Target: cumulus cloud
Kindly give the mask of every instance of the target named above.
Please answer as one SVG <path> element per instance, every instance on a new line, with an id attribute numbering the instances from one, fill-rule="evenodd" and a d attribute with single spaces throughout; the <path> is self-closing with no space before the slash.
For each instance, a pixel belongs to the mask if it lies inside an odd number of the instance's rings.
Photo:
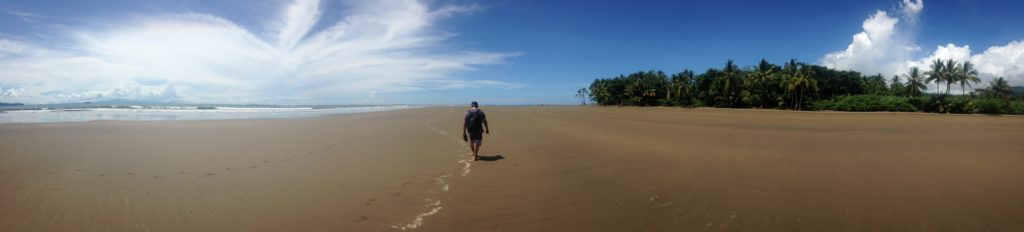
<path id="1" fill-rule="evenodd" d="M 0 96 L 11 98 L 17 98 L 24 94 L 24 89 L 20 88 L 16 89 L 3 89 L 1 85 L 0 88 Z"/>
<path id="2" fill-rule="evenodd" d="M 968 61 L 974 64 L 975 69 L 979 72 L 979 78 L 983 81 L 980 86 L 985 86 L 988 81 L 997 77 L 1003 77 L 1012 85 L 1024 85 L 1024 42 L 1018 41 L 1014 41 L 1002 46 L 993 46 L 980 53 L 974 54 L 969 45 L 958 46 L 952 43 L 942 46 L 937 46 L 934 52 L 927 57 L 917 60 L 908 62 L 908 67 L 917 67 L 923 70 L 929 70 L 931 62 L 936 59 L 948 60 L 951 59 L 961 63 Z M 959 90 L 959 86 L 951 87 Z"/>
<path id="3" fill-rule="evenodd" d="M 979 73 L 986 74 L 982 76 L 983 80 L 992 77 L 1005 77 L 1011 85 L 1024 85 L 1024 42 L 1020 41 L 1014 41 L 1002 46 L 994 46 L 987 49 L 980 54 L 971 55 L 971 61 L 976 64 Z"/>
<path id="4" fill-rule="evenodd" d="M 128 23 L 98 28 L 72 28 L 65 36 L 69 42 L 57 44 L 41 44 L 9 38 L 0 38 L 0 84 L 23 90 L 18 97 L 1 96 L 0 100 L 36 103 L 112 99 L 242 103 L 253 102 L 295 103 L 318 102 L 357 102 L 368 94 L 377 95 L 402 91 L 415 91 L 478 86 L 505 88 L 517 86 L 507 82 L 452 77 L 481 65 L 499 64 L 519 53 L 460 51 L 444 44 L 449 35 L 438 24 L 451 15 L 472 10 L 473 6 L 448 6 L 432 7 L 419 1 L 359 1 L 346 4 L 346 14 L 337 21 L 324 21 L 318 0 L 299 0 L 287 4 L 259 30 L 253 30 L 216 15 L 189 13 L 141 17 Z M 327 25 L 318 30 L 318 25 Z"/>
<path id="5" fill-rule="evenodd" d="M 953 43 L 938 46 L 926 57 L 914 59 L 913 55 L 921 49 L 915 45 L 911 34 L 913 23 L 923 10 L 923 1 L 904 0 L 898 5 L 903 17 L 912 24 L 900 26 L 900 19 L 891 17 L 884 11 L 877 12 L 863 22 L 863 31 L 853 36 L 853 40 L 846 50 L 829 53 L 824 56 L 820 62 L 827 67 L 845 70 L 852 70 L 868 74 L 880 73 L 887 76 L 895 75 L 904 73 L 912 67 L 917 67 L 927 71 L 931 62 L 936 59 L 950 59 L 960 62 L 970 61 L 974 64 L 983 82 L 980 86 L 996 77 L 1002 77 L 1007 78 L 1011 85 L 1024 85 L 1024 42 L 1014 41 L 1002 46 L 993 46 L 978 54 L 973 54 L 970 45 L 959 46 Z M 959 85 L 952 87 L 959 90 Z"/>
<path id="6" fill-rule="evenodd" d="M 853 40 L 846 50 L 829 53 L 822 58 L 821 63 L 829 68 L 854 70 L 869 74 L 879 73 L 889 75 L 902 72 L 905 68 L 903 62 L 909 59 L 914 51 L 919 50 L 905 34 L 899 33 L 897 25 L 900 20 L 889 16 L 886 11 L 878 11 L 862 23 L 863 31 L 854 35 Z"/>

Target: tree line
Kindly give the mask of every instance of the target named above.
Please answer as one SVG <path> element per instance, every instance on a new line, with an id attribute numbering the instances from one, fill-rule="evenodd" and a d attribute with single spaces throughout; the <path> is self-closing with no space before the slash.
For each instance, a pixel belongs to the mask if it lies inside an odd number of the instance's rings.
<path id="1" fill-rule="evenodd" d="M 853 71 L 839 70 L 791 60 L 780 66 L 762 59 L 756 66 L 741 68 L 729 59 L 721 69 L 711 68 L 700 74 L 688 69 L 671 75 L 661 71 L 644 71 L 613 77 L 595 79 L 589 87 L 576 90 L 576 97 L 584 104 L 589 100 L 600 105 L 635 106 L 667 106 L 784 109 L 803 110 L 880 111 L 913 111 L 955 113 L 1024 113 L 1024 100 L 1014 96 L 1013 91 L 1004 78 L 996 78 L 986 87 L 967 91 L 980 83 L 977 71 L 969 60 L 962 63 L 954 60 L 934 60 L 928 71 L 914 67 L 907 73 L 886 78 L 880 74 L 866 75 Z M 945 92 L 927 93 L 928 88 L 933 85 L 938 89 L 945 85 Z M 963 89 L 960 95 L 950 95 L 951 86 L 959 86 Z"/>

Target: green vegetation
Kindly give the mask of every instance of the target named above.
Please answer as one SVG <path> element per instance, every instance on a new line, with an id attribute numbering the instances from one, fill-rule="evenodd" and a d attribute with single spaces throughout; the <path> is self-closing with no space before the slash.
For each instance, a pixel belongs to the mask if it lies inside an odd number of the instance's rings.
<path id="1" fill-rule="evenodd" d="M 840 96 L 833 100 L 820 100 L 811 103 L 811 109 L 818 110 L 851 111 L 883 111 L 906 112 L 912 112 L 916 111 L 916 107 L 912 105 L 907 97 L 870 95 L 853 95 L 849 96 Z"/>
<path id="2" fill-rule="evenodd" d="M 951 113 L 1024 114 L 1024 96 L 1015 96 L 1014 91 L 1003 78 L 996 78 L 987 87 L 968 91 L 981 81 L 971 62 L 960 63 L 953 60 L 934 60 L 927 71 L 914 67 L 905 74 L 891 77 L 888 81 L 881 74 L 865 76 L 857 72 L 836 70 L 821 66 L 803 63 L 792 60 L 780 66 L 762 60 L 755 67 L 739 68 L 731 59 L 720 69 L 710 69 L 696 76 L 692 69 L 669 75 L 662 71 L 643 71 L 610 78 L 597 78 L 589 87 L 577 90 L 576 95 L 585 105 L 587 97 L 598 105 L 639 106 L 701 106 L 731 108 L 760 108 L 805 110 L 927 112 Z M 946 91 L 934 93 L 924 93 L 932 82 L 937 90 L 944 86 Z M 950 86 L 958 85 L 964 90 L 958 95 L 950 95 Z"/>

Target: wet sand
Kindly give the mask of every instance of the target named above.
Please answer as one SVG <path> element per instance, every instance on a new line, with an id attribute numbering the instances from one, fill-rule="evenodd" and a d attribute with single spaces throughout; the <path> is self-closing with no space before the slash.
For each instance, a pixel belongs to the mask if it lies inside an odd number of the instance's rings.
<path id="1" fill-rule="evenodd" d="M 0 125 L 0 231 L 160 230 L 231 231 L 386 231 L 403 230 L 448 231 L 1020 231 L 1024 225 L 1024 117 L 890 113 L 850 113 L 704 109 L 584 107 L 485 107 L 493 132 L 484 139 L 482 156 L 505 158 L 468 163 L 468 149 L 458 136 L 464 109 L 439 107 L 302 119 L 169 122 L 107 122 Z"/>

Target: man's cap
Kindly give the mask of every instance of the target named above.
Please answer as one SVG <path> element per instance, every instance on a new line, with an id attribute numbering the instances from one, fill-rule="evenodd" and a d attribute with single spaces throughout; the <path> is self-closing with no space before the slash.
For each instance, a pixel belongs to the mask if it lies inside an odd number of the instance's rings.
<path id="1" fill-rule="evenodd" d="M 475 101 L 474 100 L 471 104 L 472 107 L 478 107 L 478 103 Z"/>

